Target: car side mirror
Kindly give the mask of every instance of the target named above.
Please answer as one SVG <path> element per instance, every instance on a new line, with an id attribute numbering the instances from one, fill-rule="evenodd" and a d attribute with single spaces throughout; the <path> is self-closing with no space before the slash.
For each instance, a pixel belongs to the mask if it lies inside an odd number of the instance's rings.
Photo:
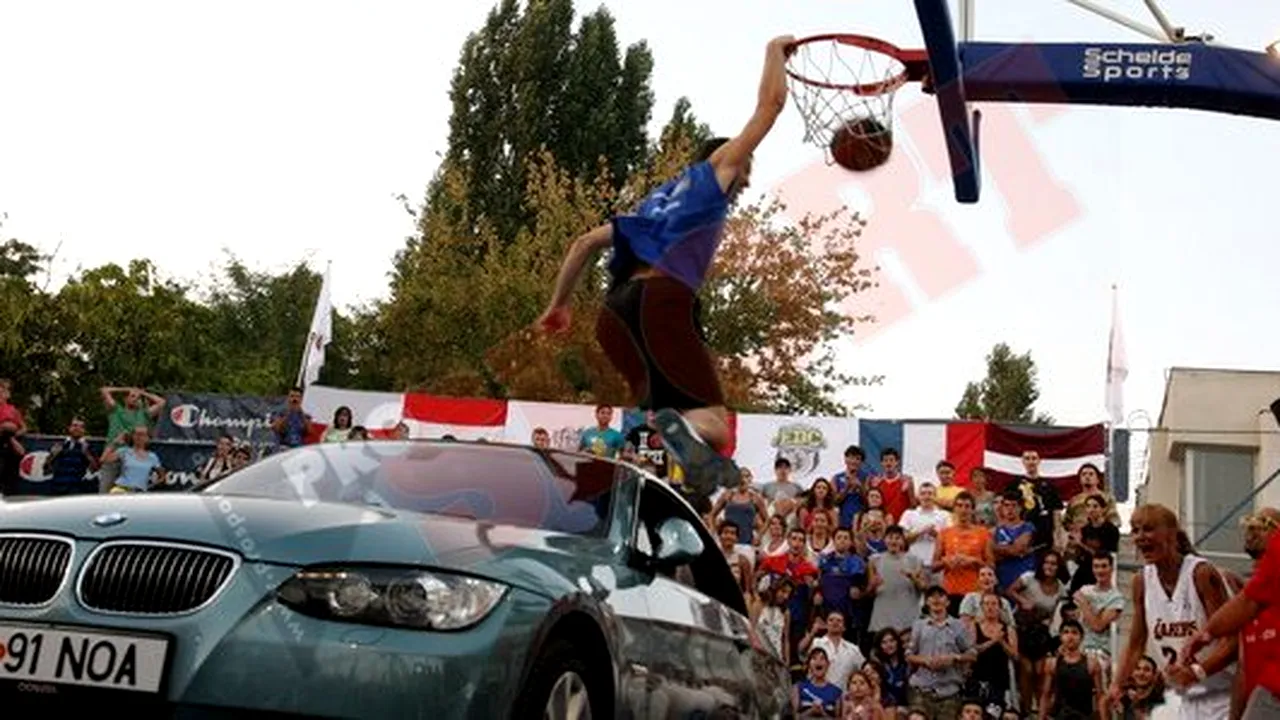
<path id="1" fill-rule="evenodd" d="M 705 545 L 693 524 L 683 518 L 670 518 L 662 522 L 658 529 L 659 546 L 656 550 L 656 563 L 660 568 L 669 569 L 688 564 L 700 557 L 705 550 Z"/>

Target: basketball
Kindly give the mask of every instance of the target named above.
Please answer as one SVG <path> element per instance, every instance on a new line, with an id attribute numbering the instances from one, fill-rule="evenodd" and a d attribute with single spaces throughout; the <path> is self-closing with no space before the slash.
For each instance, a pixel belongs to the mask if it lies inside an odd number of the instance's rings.
<path id="1" fill-rule="evenodd" d="M 882 165 L 888 160 L 892 149 L 892 130 L 875 118 L 866 117 L 850 122 L 846 122 L 833 133 L 830 148 L 831 156 L 837 164 L 846 169 L 859 172 L 873 169 Z"/>

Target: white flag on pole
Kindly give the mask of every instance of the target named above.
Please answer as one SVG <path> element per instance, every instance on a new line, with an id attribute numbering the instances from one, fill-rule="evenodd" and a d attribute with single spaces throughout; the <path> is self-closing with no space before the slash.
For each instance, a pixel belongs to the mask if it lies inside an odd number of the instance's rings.
<path id="1" fill-rule="evenodd" d="M 308 344 L 303 355 L 303 365 L 300 384 L 304 389 L 317 380 L 325 359 L 325 351 L 332 339 L 332 305 L 330 293 L 330 268 L 326 267 L 307 339 Z"/>
<path id="2" fill-rule="evenodd" d="M 1112 321 L 1109 342 L 1106 384 L 1106 408 L 1113 427 L 1123 426 L 1124 418 L 1123 385 L 1128 373 L 1127 359 L 1118 310 L 1118 292 L 1113 284 Z"/>

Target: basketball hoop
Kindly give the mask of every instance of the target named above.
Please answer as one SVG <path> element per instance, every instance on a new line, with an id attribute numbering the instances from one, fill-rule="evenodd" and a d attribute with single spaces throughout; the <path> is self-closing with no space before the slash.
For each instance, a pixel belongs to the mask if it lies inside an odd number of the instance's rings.
<path id="1" fill-rule="evenodd" d="M 837 163 L 849 169 L 864 170 L 880 165 L 887 159 L 892 147 L 893 100 L 897 91 L 909 81 L 924 81 L 928 67 L 927 54 L 921 50 L 903 50 L 884 40 L 853 34 L 826 34 L 802 38 L 788 48 L 787 73 L 791 80 L 790 92 L 805 124 L 805 141 L 821 147 L 828 164 Z"/>

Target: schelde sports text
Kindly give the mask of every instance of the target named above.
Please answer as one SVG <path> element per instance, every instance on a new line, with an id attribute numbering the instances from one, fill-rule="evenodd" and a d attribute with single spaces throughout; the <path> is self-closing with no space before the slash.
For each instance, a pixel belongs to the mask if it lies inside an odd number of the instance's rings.
<path id="1" fill-rule="evenodd" d="M 1100 79 L 1105 82 L 1118 79 L 1135 80 L 1190 80 L 1193 53 L 1179 50 L 1147 50 L 1116 48 L 1100 48 L 1092 47 L 1084 49 L 1083 77 L 1087 79 Z"/>

